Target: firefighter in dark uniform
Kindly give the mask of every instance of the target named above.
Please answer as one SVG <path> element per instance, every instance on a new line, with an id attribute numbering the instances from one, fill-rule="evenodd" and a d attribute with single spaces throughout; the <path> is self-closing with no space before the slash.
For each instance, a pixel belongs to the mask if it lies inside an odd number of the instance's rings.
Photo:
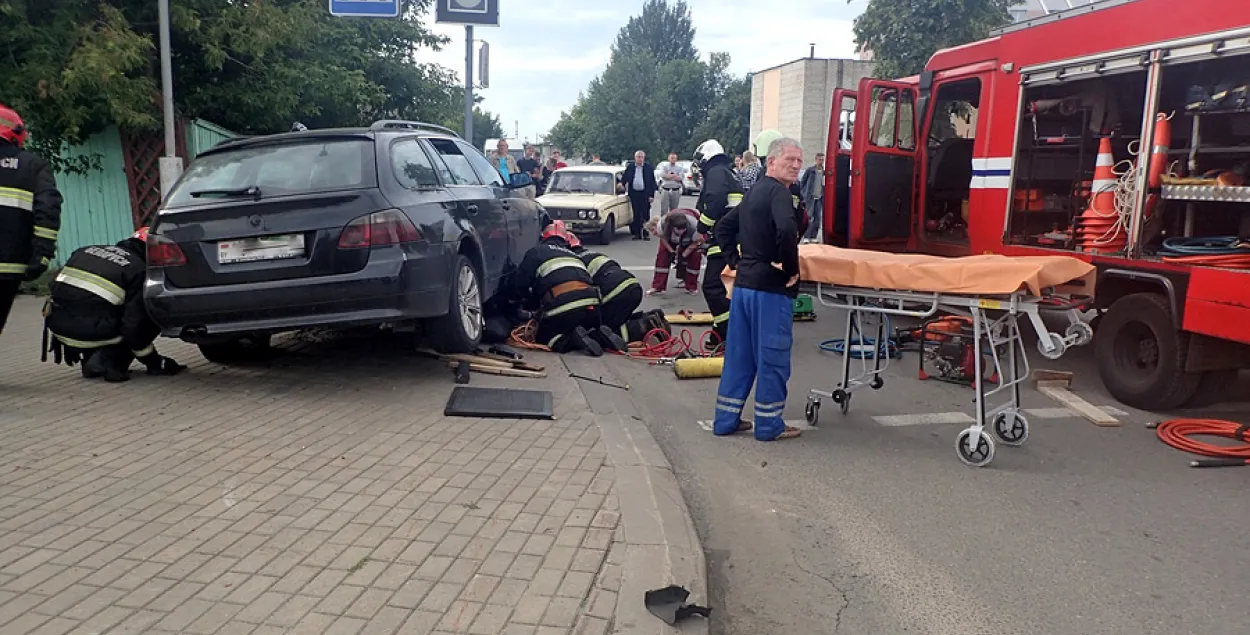
<path id="1" fill-rule="evenodd" d="M 45 272 L 56 251 L 56 241 L 59 228 L 62 198 L 57 189 L 53 172 L 48 163 L 36 155 L 23 149 L 28 134 L 23 122 L 16 112 L 0 104 L 0 332 L 2 332 L 22 280 L 35 280 Z"/>
<path id="2" fill-rule="evenodd" d="M 599 292 L 583 260 L 570 249 L 571 235 L 562 221 L 555 221 L 544 230 L 540 243 L 528 251 L 512 277 L 510 285 L 510 295 L 519 301 L 523 308 L 534 311 L 537 322 L 536 343 L 544 345 L 559 353 L 580 349 L 593 356 L 601 356 L 603 352 L 600 315 L 601 301 Z"/>
<path id="3" fill-rule="evenodd" d="M 122 382 L 129 379 L 129 367 L 134 358 L 145 364 L 150 375 L 174 375 L 185 368 L 174 361 L 157 353 L 153 342 L 161 331 L 147 313 L 143 303 L 142 293 L 146 269 L 146 228 L 142 228 L 131 237 L 113 246 L 89 246 L 78 249 L 70 257 L 52 284 L 50 298 L 46 307 L 44 358 L 51 351 L 56 363 L 81 364 L 84 378 L 102 377 L 108 382 Z"/>
<path id="4" fill-rule="evenodd" d="M 631 333 L 639 329 L 629 329 L 629 321 L 642 318 L 641 314 L 636 315 L 643 298 L 643 290 L 637 278 L 623 268 L 614 260 L 603 254 L 587 250 L 576 236 L 570 234 L 571 249 L 584 263 L 601 295 L 600 319 L 602 323 L 600 341 L 613 350 L 625 352 L 629 341 L 639 341 L 644 333 L 631 340 Z"/>
<path id="5" fill-rule="evenodd" d="M 713 346 L 726 341 L 730 304 L 726 288 L 720 275 L 725 266 L 721 248 L 715 242 L 715 227 L 718 221 L 742 201 L 743 190 L 733 172 L 732 162 L 716 140 L 707 140 L 695 150 L 694 160 L 703 178 L 702 187 L 696 207 L 699 214 L 699 231 L 704 237 L 707 257 L 702 289 L 709 311 L 713 317 L 713 328 L 720 341 L 704 343 Z"/>

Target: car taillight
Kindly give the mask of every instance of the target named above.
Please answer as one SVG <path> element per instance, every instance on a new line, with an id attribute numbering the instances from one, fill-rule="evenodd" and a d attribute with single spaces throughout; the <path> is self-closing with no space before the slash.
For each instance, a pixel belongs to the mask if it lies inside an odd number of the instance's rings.
<path id="1" fill-rule="evenodd" d="M 167 237 L 149 233 L 146 243 L 147 263 L 148 267 L 168 267 L 185 265 L 187 261 L 184 253 L 176 242 Z"/>
<path id="2" fill-rule="evenodd" d="M 342 230 L 338 244 L 339 249 L 353 249 L 393 245 L 421 241 L 423 238 L 411 220 L 401 210 L 391 209 L 362 216 L 353 220 Z"/>

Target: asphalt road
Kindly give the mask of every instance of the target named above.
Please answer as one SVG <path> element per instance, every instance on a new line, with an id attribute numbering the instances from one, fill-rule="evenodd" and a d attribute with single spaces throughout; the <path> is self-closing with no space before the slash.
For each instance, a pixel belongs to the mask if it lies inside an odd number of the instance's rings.
<path id="1" fill-rule="evenodd" d="M 994 463 L 983 469 L 966 468 L 955 456 L 955 437 L 968 423 L 929 423 L 920 414 L 971 412 L 971 389 L 933 381 L 917 381 L 914 352 L 893 363 L 882 390 L 858 392 L 846 416 L 826 399 L 819 428 L 805 430 L 801 439 L 765 444 L 749 438 L 714 438 L 699 422 L 711 418 L 717 380 L 678 381 L 667 368 L 622 359 L 616 367 L 647 413 L 648 423 L 676 469 L 708 554 L 714 633 L 738 635 L 809 633 L 957 635 L 985 634 L 1070 635 L 1241 635 L 1247 632 L 1245 594 L 1250 585 L 1250 510 L 1240 502 L 1250 482 L 1250 469 L 1197 470 L 1187 467 L 1188 456 L 1161 444 L 1143 424 L 1163 417 L 1118 406 L 1100 386 L 1090 346 L 1052 363 L 1033 355 L 1034 367 L 1076 371 L 1073 391 L 1095 405 L 1116 407 L 1121 427 L 1098 428 L 1028 387 L 1023 398 L 1031 420 L 1031 436 L 1022 448 L 999 447 Z M 840 358 L 818 350 L 820 340 L 841 336 L 841 313 L 818 307 L 818 321 L 797 324 L 787 420 L 801 421 L 808 388 L 833 388 Z M 633 242 L 624 234 L 604 250 L 649 284 L 656 243 Z M 645 305 L 704 310 L 702 299 L 673 289 Z M 1201 414 L 1250 422 L 1250 402 L 1223 405 Z M 1239 394 L 1250 397 L 1250 378 L 1243 374 Z"/>

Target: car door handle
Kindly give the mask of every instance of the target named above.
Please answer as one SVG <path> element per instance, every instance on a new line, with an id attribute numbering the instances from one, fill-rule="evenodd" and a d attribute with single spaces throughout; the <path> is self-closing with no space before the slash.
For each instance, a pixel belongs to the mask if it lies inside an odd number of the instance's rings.
<path id="1" fill-rule="evenodd" d="M 476 215 L 479 210 L 478 205 L 472 204 L 466 207 L 468 214 L 472 215 Z"/>

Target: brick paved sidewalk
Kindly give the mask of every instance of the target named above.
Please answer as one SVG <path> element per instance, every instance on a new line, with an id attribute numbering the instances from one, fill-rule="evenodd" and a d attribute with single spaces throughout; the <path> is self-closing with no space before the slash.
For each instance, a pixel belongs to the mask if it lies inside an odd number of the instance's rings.
<path id="1" fill-rule="evenodd" d="M 349 338 L 297 345 L 265 367 L 229 368 L 206 363 L 192 347 L 161 339 L 157 347 L 191 366 L 190 373 L 172 378 L 136 377 L 122 386 L 82 380 L 77 370 L 38 362 L 39 300 L 20 297 L 0 345 L 0 606 L 0 633 L 336 634 L 447 633 L 513 634 L 604 633 L 611 629 L 624 550 L 612 469 L 585 400 L 554 358 L 544 360 L 552 376 L 545 380 L 495 380 L 475 375 L 474 384 L 553 389 L 556 395 L 557 421 L 446 419 L 440 414 L 452 387 L 450 373 L 438 364 L 397 353 L 394 342 Z"/>

